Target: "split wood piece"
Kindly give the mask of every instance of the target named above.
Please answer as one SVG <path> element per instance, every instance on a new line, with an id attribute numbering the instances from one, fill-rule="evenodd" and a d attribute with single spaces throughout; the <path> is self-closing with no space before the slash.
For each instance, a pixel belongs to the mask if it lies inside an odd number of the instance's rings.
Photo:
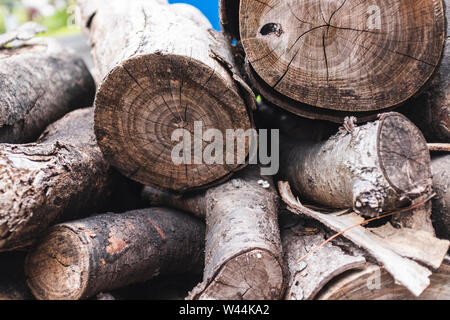
<path id="1" fill-rule="evenodd" d="M 154 205 L 163 205 L 174 206 L 206 218 L 206 255 L 204 277 L 204 281 L 191 292 L 189 299 L 198 300 L 218 299 L 223 300 L 262 300 L 281 299 L 284 292 L 284 271 L 280 235 L 277 217 L 278 209 L 278 195 L 271 178 L 261 176 L 258 167 L 251 166 L 236 175 L 231 181 L 200 194 L 192 196 L 178 197 L 147 187 L 142 195 Z"/>
<path id="2" fill-rule="evenodd" d="M 432 0 L 425 3 L 420 0 L 395 0 L 388 3 L 378 0 L 369 3 L 356 0 L 334 0 L 324 3 L 319 0 L 302 1 L 254 0 L 241 0 L 239 14 L 240 39 L 245 50 L 250 70 L 259 78 L 253 77 L 253 81 L 261 82 L 270 88 L 266 96 L 268 100 L 272 99 L 272 93 L 321 109 L 351 112 L 373 112 L 374 117 L 380 111 L 400 105 L 419 91 L 431 77 L 439 64 L 444 46 L 445 26 L 444 8 L 441 0 Z M 302 110 L 294 106 L 290 111 L 303 116 Z"/>
<path id="3" fill-rule="evenodd" d="M 25 254 L 21 252 L 13 252 L 11 253 L 4 253 L 0 255 L 0 300 L 32 300 L 33 297 L 26 284 L 25 277 L 23 270 L 23 266 L 25 258 Z"/>
<path id="4" fill-rule="evenodd" d="M 401 229 L 391 234 L 384 233 L 384 239 L 376 234 L 377 230 L 372 231 L 361 226 L 354 227 L 364 221 L 361 217 L 356 214 L 339 215 L 325 214 L 304 207 L 292 194 L 289 184 L 280 182 L 279 187 L 282 198 L 292 212 L 310 217 L 318 221 L 335 232 L 344 232 L 343 236 L 352 241 L 355 245 L 364 249 L 374 258 L 383 265 L 386 269 L 395 279 L 398 282 L 405 287 L 416 296 L 420 296 L 430 283 L 431 271 L 409 258 L 412 258 L 423 264 L 435 267 L 441 265 L 449 248 L 450 242 L 433 238 L 428 232 L 422 232 L 419 238 L 420 240 L 415 239 L 415 235 L 422 231 Z M 378 231 L 383 233 L 383 228 Z"/>
<path id="5" fill-rule="evenodd" d="M 431 80 L 427 90 L 417 98 L 406 104 L 404 108 L 402 106 L 402 112 L 409 117 L 412 121 L 416 123 L 430 142 L 449 142 L 450 140 L 450 49 L 450 0 L 444 0 L 445 11 L 447 23 L 447 28 L 445 42 L 444 53 L 439 67 Z"/>
<path id="6" fill-rule="evenodd" d="M 285 263 L 290 272 L 285 299 L 290 300 L 312 300 L 321 289 L 328 283 L 340 275 L 350 270 L 359 269 L 363 269 L 366 263 L 364 256 L 354 256 L 344 253 L 339 247 L 329 243 L 315 254 L 308 256 L 303 261 L 299 262 L 302 257 L 325 241 L 326 237 L 324 230 L 317 228 L 313 230 L 307 230 L 300 224 L 298 223 L 288 227 L 281 226 L 281 232 Z"/>
<path id="7" fill-rule="evenodd" d="M 110 167 L 103 157 L 101 152 L 96 143 L 93 128 L 93 120 L 94 114 L 93 107 L 74 111 L 47 128 L 37 143 L 22 145 L 12 145 L 6 144 L 0 145 L 0 252 L 30 246 L 38 236 L 54 223 L 78 217 L 82 214 L 92 213 L 99 209 L 107 199 L 113 188 L 114 182 L 112 178 Z"/>
<path id="8" fill-rule="evenodd" d="M 327 286 L 317 297 L 318 300 L 450 300 L 450 265 L 448 261 L 441 266 L 438 271 L 431 276 L 431 285 L 417 298 L 401 286 L 397 284 L 390 274 L 383 268 L 371 264 L 361 271 L 350 271 Z"/>
<path id="9" fill-rule="evenodd" d="M 7 48 L 0 46 L 0 85 L 1 89 L 0 98 L 0 143 L 23 143 L 35 141 L 45 128 L 50 124 L 59 119 L 67 113 L 77 108 L 90 106 L 93 102 L 95 93 L 95 84 L 81 57 L 62 47 L 55 40 L 41 38 L 31 40 L 20 46 Z M 32 34 L 15 34 L 2 36 L 5 40 L 0 39 L 1 43 L 18 38 L 29 38 Z"/>
<path id="10" fill-rule="evenodd" d="M 433 212 L 432 216 L 434 227 L 436 228 L 436 232 L 439 237 L 450 240 L 450 155 L 445 155 L 434 158 L 431 165 L 433 176 L 433 187 L 437 195 L 433 200 Z"/>
<path id="11" fill-rule="evenodd" d="M 380 120 L 359 127 L 355 126 L 351 119 L 347 119 L 343 129 L 337 134 L 326 141 L 318 143 L 306 142 L 285 143 L 281 145 L 281 159 L 282 176 L 289 181 L 296 191 L 300 193 L 302 197 L 331 208 L 352 208 L 361 215 L 373 217 L 378 215 L 384 210 L 391 210 L 402 206 L 406 200 L 411 200 L 424 195 L 429 195 L 431 191 L 431 181 L 430 156 L 425 139 L 417 127 L 405 117 L 397 113 L 387 113 L 380 116 Z"/>
<path id="12" fill-rule="evenodd" d="M 233 150 L 233 155 L 223 147 L 223 154 L 234 160 L 221 164 L 209 164 L 201 160 L 207 142 L 202 140 L 204 131 L 215 129 L 225 137 L 227 129 L 242 130 L 236 132 L 237 139 L 245 139 L 246 131 L 254 127 L 249 110 L 255 108 L 254 94 L 238 75 L 233 66 L 233 57 L 225 43 L 225 37 L 220 33 L 213 31 L 209 22 L 196 8 L 185 4 L 168 5 L 166 1 L 118 0 L 110 1 L 86 0 L 78 2 L 81 8 L 82 26 L 89 35 L 92 56 L 98 72 L 97 79 L 99 86 L 95 103 L 96 113 L 95 124 L 97 140 L 106 158 L 126 176 L 141 183 L 175 191 L 184 191 L 205 187 L 228 179 L 231 174 L 245 166 L 253 141 L 246 141 L 243 156 Z M 171 152 L 182 143 L 184 162 L 179 165 L 174 162 Z M 172 137 L 177 129 L 186 129 L 181 142 L 181 133 L 174 141 Z M 194 146 L 194 138 L 201 141 Z"/>
<path id="13" fill-rule="evenodd" d="M 180 273 L 192 271 L 201 271 L 204 258 L 204 224 L 186 214 L 168 209 L 154 208 L 134 211 L 122 214 L 108 214 L 91 217 L 87 219 L 58 225 L 50 229 L 48 233 L 28 255 L 25 264 L 27 282 L 34 296 L 42 300 L 75 300 L 88 298 L 101 292 L 148 280 L 162 274 Z"/>

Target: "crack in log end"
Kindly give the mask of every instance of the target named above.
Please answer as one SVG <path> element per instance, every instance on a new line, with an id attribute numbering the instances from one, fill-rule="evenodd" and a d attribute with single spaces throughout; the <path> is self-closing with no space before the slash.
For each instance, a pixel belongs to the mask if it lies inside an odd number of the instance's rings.
<path id="1" fill-rule="evenodd" d="M 260 34 L 264 36 L 274 34 L 279 37 L 283 34 L 283 30 L 281 24 L 277 23 L 268 23 L 261 28 L 260 33 Z"/>
<path id="2" fill-rule="evenodd" d="M 268 100 L 291 112 L 305 116 L 310 106 L 316 109 L 315 118 L 325 119 L 322 108 L 331 112 L 369 112 L 374 113 L 399 106 L 419 92 L 426 84 L 438 66 L 443 45 L 444 21 L 442 13 L 442 0 L 431 0 L 425 4 L 420 0 L 395 0 L 388 4 L 379 0 L 370 4 L 365 1 L 353 0 L 336 0 L 288 1 L 266 0 L 266 7 L 255 4 L 255 0 L 240 0 L 239 24 L 243 49 L 257 77 L 249 74 L 250 81 L 256 89 L 266 85 L 268 89 L 263 96 Z M 274 22 L 282 22 L 282 36 L 276 34 L 277 26 Z M 321 33 L 311 31 L 323 28 Z M 351 88 L 351 95 L 344 94 Z"/>

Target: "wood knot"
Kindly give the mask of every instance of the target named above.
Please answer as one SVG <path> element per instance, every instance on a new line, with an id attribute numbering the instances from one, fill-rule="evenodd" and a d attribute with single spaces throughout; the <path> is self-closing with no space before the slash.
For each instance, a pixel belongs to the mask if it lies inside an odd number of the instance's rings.
<path id="1" fill-rule="evenodd" d="M 264 36 L 274 34 L 279 37 L 282 35 L 283 31 L 280 23 L 268 23 L 263 26 L 260 31 L 260 34 Z"/>

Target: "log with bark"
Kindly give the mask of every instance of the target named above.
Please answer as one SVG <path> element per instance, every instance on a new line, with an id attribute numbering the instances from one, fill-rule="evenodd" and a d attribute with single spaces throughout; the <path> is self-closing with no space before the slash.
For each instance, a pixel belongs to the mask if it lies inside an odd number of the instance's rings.
<path id="1" fill-rule="evenodd" d="M 402 107 L 402 112 L 418 125 L 428 140 L 432 142 L 450 142 L 450 79 L 448 75 L 450 74 L 450 0 L 444 0 L 445 11 L 447 24 L 444 52 L 441 62 L 427 89 L 424 93 Z"/>
<path id="2" fill-rule="evenodd" d="M 385 269 L 378 266 L 369 264 L 362 271 L 350 271 L 331 282 L 316 296 L 318 300 L 450 300 L 450 261 L 448 257 L 445 262 L 431 277 L 431 285 L 417 298 L 401 286 L 397 284 L 390 274 Z"/>
<path id="3" fill-rule="evenodd" d="M 106 158 L 126 176 L 141 183 L 175 191 L 183 191 L 203 187 L 229 178 L 231 174 L 244 166 L 253 141 L 246 141 L 243 154 L 222 150 L 232 159 L 224 164 L 209 164 L 201 160 L 205 146 L 201 130 L 215 129 L 226 137 L 226 129 L 243 129 L 235 135 L 245 139 L 246 130 L 253 128 L 253 123 L 249 112 L 255 105 L 253 93 L 239 76 L 233 65 L 233 58 L 225 42 L 225 37 L 220 33 L 213 31 L 207 19 L 194 7 L 184 4 L 168 5 L 165 0 L 153 1 L 132 0 L 126 2 L 118 0 L 111 1 L 85 0 L 79 2 L 81 10 L 81 24 L 88 34 L 91 45 L 91 52 L 97 71 L 96 79 L 99 85 L 95 103 L 96 112 L 95 125 L 97 139 Z M 183 164 L 173 162 L 172 151 L 181 141 L 181 134 L 172 139 L 176 129 L 186 129 L 183 138 Z M 201 141 L 193 146 L 194 138 Z"/>
<path id="4" fill-rule="evenodd" d="M 113 188 L 114 182 L 109 164 L 104 159 L 101 152 L 96 143 L 93 128 L 93 107 L 74 111 L 47 128 L 37 143 L 21 145 L 0 144 L 0 251 L 13 250 L 31 245 L 40 234 L 53 224 L 62 221 L 93 213 L 100 208 L 107 199 Z"/>
<path id="5" fill-rule="evenodd" d="M 204 224 L 199 220 L 184 213 L 168 209 L 153 208 L 134 211 L 122 214 L 109 214 L 94 216 L 86 219 L 58 225 L 49 230 L 47 234 L 28 254 L 25 264 L 25 271 L 28 285 L 36 299 L 55 300 L 75 300 L 88 298 L 101 292 L 148 280 L 161 274 L 182 273 L 191 271 L 201 272 L 204 259 Z"/>
<path id="6" fill-rule="evenodd" d="M 191 292 L 189 299 L 198 300 L 209 299 L 230 300 L 249 300 L 280 299 L 284 291 L 284 269 L 278 221 L 278 195 L 270 177 L 261 177 L 258 166 L 250 166 L 235 176 L 231 181 L 202 193 L 178 197 L 172 194 L 149 187 L 145 188 L 143 195 L 152 205 L 166 205 L 181 208 L 206 219 L 206 251 L 204 277 L 204 281 Z"/>
<path id="7" fill-rule="evenodd" d="M 375 217 L 383 211 L 395 209 L 405 204 L 405 200 L 412 200 L 431 193 L 431 183 L 430 156 L 425 139 L 419 130 L 407 118 L 397 113 L 388 113 L 380 116 L 380 120 L 359 127 L 355 126 L 352 119 L 348 119 L 340 132 L 326 141 L 317 143 L 302 141 L 283 143 L 281 147 L 281 174 L 303 198 L 330 208 L 352 208 L 361 215 Z"/>
<path id="8" fill-rule="evenodd" d="M 423 1 L 419 0 L 406 0 L 362 2 L 358 0 L 306 1 L 248 0 L 221 0 L 221 21 L 225 30 L 241 43 L 246 55 L 245 69 L 253 87 L 271 102 L 296 114 L 311 118 L 341 122 L 348 114 L 357 115 L 360 121 L 372 119 L 382 110 L 386 111 L 403 103 L 423 88 L 436 69 L 440 61 L 444 44 L 445 28 L 445 18 L 442 0 Z"/>
<path id="9" fill-rule="evenodd" d="M 25 143 L 35 141 L 47 126 L 74 109 L 92 105 L 95 93 L 95 84 L 81 57 L 62 47 L 54 40 L 43 38 L 34 39 L 21 44 L 10 47 L 4 47 L 15 39 L 27 40 L 40 30 L 38 26 L 28 24 L 16 31 L 0 36 L 0 143 Z"/>
<path id="10" fill-rule="evenodd" d="M 432 216 L 433 224 L 439 237 L 450 240 L 450 155 L 444 155 L 433 158 L 431 166 L 433 177 L 433 188 L 437 195 L 433 201 L 433 212 Z"/>

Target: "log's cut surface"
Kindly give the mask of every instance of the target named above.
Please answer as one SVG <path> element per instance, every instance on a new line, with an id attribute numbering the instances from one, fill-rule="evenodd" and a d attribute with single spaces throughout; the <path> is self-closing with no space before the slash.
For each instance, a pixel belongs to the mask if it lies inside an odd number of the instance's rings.
<path id="1" fill-rule="evenodd" d="M 193 272 L 201 272 L 204 256 L 204 223 L 186 214 L 167 209 L 154 208 L 129 212 L 122 214 L 109 214 L 96 216 L 83 220 L 58 225 L 52 228 L 36 247 L 31 250 L 25 262 L 25 270 L 28 285 L 36 299 L 55 300 L 64 300 L 83 299 L 105 291 L 148 280 L 161 274 Z"/>
<path id="2" fill-rule="evenodd" d="M 93 107 L 74 111 L 47 128 L 37 143 L 22 145 L 16 145 L 4 144 L 0 145 L 0 251 L 11 250 L 27 246 L 33 243 L 40 234 L 53 224 L 66 219 L 71 219 L 94 212 L 100 208 L 108 198 L 113 188 L 113 182 L 110 166 L 105 160 L 96 143 L 93 127 L 94 115 Z"/>
<path id="3" fill-rule="evenodd" d="M 254 127 L 246 106 L 254 106 L 254 95 L 234 71 L 232 54 L 227 51 L 224 35 L 211 30 L 211 25 L 196 8 L 183 4 L 168 5 L 165 1 L 95 1 L 79 1 L 82 15 L 82 25 L 88 33 L 92 49 L 91 53 L 98 72 L 96 77 L 100 85 L 97 93 L 95 105 L 96 111 L 95 128 L 99 144 L 106 158 L 126 176 L 141 183 L 175 191 L 194 189 L 225 179 L 244 165 L 239 161 L 223 164 L 208 164 L 195 153 L 195 160 L 184 153 L 190 163 L 176 165 L 172 158 L 173 148 L 181 142 L 179 138 L 171 139 L 175 129 L 186 129 L 192 139 L 191 145 L 185 140 L 184 150 L 203 151 L 207 143 L 201 142 L 197 149 L 193 146 L 194 135 L 202 140 L 202 134 L 194 130 L 198 122 L 200 130 L 216 129 L 226 137 L 226 129 L 244 129 L 236 135 L 242 139 L 246 130 Z M 251 144 L 247 140 L 244 161 L 248 155 Z"/>
<path id="4" fill-rule="evenodd" d="M 0 143 L 25 143 L 34 141 L 48 125 L 57 120 L 69 112 L 77 108 L 91 106 L 94 99 L 95 87 L 93 79 L 82 59 L 74 53 L 65 49 L 54 40 L 43 38 L 27 41 L 23 46 L 7 48 L 0 46 Z"/>
<path id="5" fill-rule="evenodd" d="M 248 62 L 247 70 L 254 86 L 269 100 L 297 114 L 314 118 L 342 119 L 342 112 L 360 112 L 367 117 L 368 112 L 376 115 L 377 111 L 397 106 L 416 94 L 430 78 L 439 63 L 444 45 L 445 19 L 442 1 L 403 0 L 385 1 L 334 0 L 330 1 L 312 0 L 299 1 L 257 0 L 244 0 L 238 1 L 222 0 L 221 11 L 224 29 L 240 37 Z"/>
<path id="6" fill-rule="evenodd" d="M 388 211 L 402 206 L 405 199 L 413 200 L 423 195 L 427 195 L 431 190 L 431 183 L 430 155 L 425 139 L 417 127 L 405 117 L 398 113 L 387 113 L 380 116 L 380 120 L 355 128 L 352 123 L 347 123 L 342 131 L 324 142 L 314 143 L 300 141 L 282 146 L 281 159 L 282 174 L 304 198 L 331 208 L 353 208 L 356 212 L 369 217 L 378 216 L 383 210 Z"/>
<path id="7" fill-rule="evenodd" d="M 433 77 L 427 90 L 416 99 L 402 107 L 403 112 L 413 121 L 417 124 L 430 142 L 450 142 L 450 51 L 450 0 L 444 0 L 445 10 L 447 25 L 445 44 L 443 56 L 438 69 Z"/>

